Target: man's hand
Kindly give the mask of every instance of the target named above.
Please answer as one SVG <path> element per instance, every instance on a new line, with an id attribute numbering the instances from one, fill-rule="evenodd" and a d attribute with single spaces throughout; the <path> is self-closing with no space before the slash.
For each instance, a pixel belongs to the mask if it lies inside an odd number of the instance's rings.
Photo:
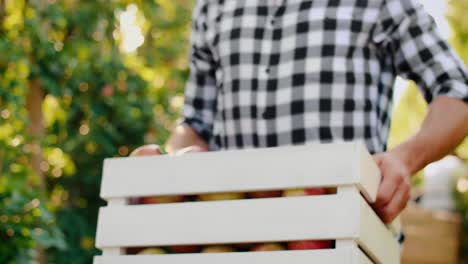
<path id="1" fill-rule="evenodd" d="M 148 156 L 157 155 L 161 155 L 160 147 L 159 146 L 154 144 L 149 144 L 151 145 L 146 145 L 139 147 L 133 151 L 130 155 L 131 156 Z"/>
<path id="2" fill-rule="evenodd" d="M 406 206 L 410 198 L 410 192 L 411 184 L 410 180 L 411 174 L 407 165 L 400 156 L 396 153 L 390 151 L 375 155 L 374 158 L 379 167 L 382 174 L 382 180 L 378 192 L 377 199 L 374 205 L 373 204 L 374 209 L 380 217 L 386 224 L 390 224 L 401 212 Z"/>
<path id="3" fill-rule="evenodd" d="M 162 155 L 159 145 L 151 144 L 150 145 L 146 145 L 139 147 L 133 151 L 133 152 L 129 155 L 133 157 L 140 156 L 145 156 Z M 195 145 L 194 145 L 180 149 L 173 153 L 176 156 L 178 156 L 189 153 L 201 152 L 205 152 L 209 150 L 207 148 Z"/>

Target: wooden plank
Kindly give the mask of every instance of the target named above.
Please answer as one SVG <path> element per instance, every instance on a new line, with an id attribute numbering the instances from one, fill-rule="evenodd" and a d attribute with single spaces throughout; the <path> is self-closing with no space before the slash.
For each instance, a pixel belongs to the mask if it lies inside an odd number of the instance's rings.
<path id="1" fill-rule="evenodd" d="M 369 153 L 367 149 L 364 144 L 358 144 L 356 145 L 358 153 L 357 152 L 359 160 L 357 168 L 356 177 L 358 177 L 358 186 L 361 192 L 367 200 L 371 203 L 375 202 L 377 196 L 378 188 L 380 184 L 381 178 L 381 174 L 380 170 L 375 162 L 373 158 Z"/>
<path id="2" fill-rule="evenodd" d="M 165 155 L 161 156 L 145 157 L 114 158 L 105 160 L 101 192 L 103 198 L 167 195 L 269 190 L 311 187 L 324 187 L 357 184 L 369 201 L 374 201 L 380 180 L 380 173 L 376 165 L 362 143 L 336 143 L 332 144 L 313 144 L 302 146 L 297 146 L 262 149 L 236 150 L 193 154 L 179 157 Z"/>
<path id="3" fill-rule="evenodd" d="M 397 218 L 395 218 L 393 222 L 387 226 L 391 232 L 395 235 L 399 235 L 402 231 L 401 216 L 400 214 Z"/>
<path id="4" fill-rule="evenodd" d="M 352 263 L 367 264 L 374 264 L 364 252 L 359 248 L 357 243 L 353 240 L 347 239 L 349 240 L 336 240 L 335 243 L 335 248 L 338 249 L 351 249 L 354 255 L 353 258 L 356 261 Z"/>
<path id="5" fill-rule="evenodd" d="M 356 238 L 359 233 L 359 199 L 364 200 L 357 192 L 344 199 L 339 195 L 331 195 L 277 198 L 246 200 L 211 202 L 201 202 L 174 204 L 160 204 L 107 207 L 101 208 L 98 220 L 96 243 L 98 248 L 111 247 L 152 246 L 194 244 L 212 244 L 301 240 L 318 239 L 339 239 Z"/>
<path id="6" fill-rule="evenodd" d="M 374 264 L 373 260 L 372 262 L 371 260 L 367 255 L 360 250 L 359 249 L 358 254 L 359 262 L 357 263 L 364 264 Z"/>
<path id="7" fill-rule="evenodd" d="M 400 250 L 399 245 L 392 233 L 381 221 L 364 199 L 362 199 L 360 203 L 361 204 L 360 209 L 360 232 L 358 242 L 362 248 L 376 263 L 391 264 L 400 263 Z"/>
<path id="8" fill-rule="evenodd" d="M 104 256 L 112 255 L 113 256 L 119 255 L 123 255 L 125 250 L 119 247 L 115 247 L 117 248 L 103 248 L 101 249 Z"/>
<path id="9" fill-rule="evenodd" d="M 143 255 L 123 256 L 115 257 L 111 256 L 107 257 L 99 256 L 95 257 L 94 264 L 152 264 L 156 263 L 161 264 L 228 264 L 255 263 L 282 264 L 286 263 L 291 264 L 308 264 L 315 263 L 338 264 L 370 264 L 367 262 L 359 262 L 362 260 L 357 258 L 359 249 L 354 249 L 349 248 L 345 249 L 311 250 L 289 251 L 256 252 L 221 253 L 201 254 L 184 254 L 162 255 Z"/>

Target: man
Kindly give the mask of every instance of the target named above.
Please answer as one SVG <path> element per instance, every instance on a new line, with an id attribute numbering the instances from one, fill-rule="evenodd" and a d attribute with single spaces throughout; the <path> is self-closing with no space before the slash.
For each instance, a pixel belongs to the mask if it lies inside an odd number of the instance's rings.
<path id="1" fill-rule="evenodd" d="M 187 85 L 183 119 L 165 146 L 169 153 L 188 147 L 192 150 L 218 150 L 240 148 L 270 147 L 311 142 L 323 142 L 361 140 L 365 142 L 380 167 L 383 177 L 374 208 L 385 222 L 389 223 L 403 210 L 409 200 L 410 176 L 431 162 L 439 159 L 453 150 L 468 134 L 468 77 L 467 70 L 448 45 L 438 34 L 433 20 L 416 0 L 282 0 L 198 0 L 193 15 L 190 79 Z M 393 85 L 397 75 L 413 80 L 417 83 L 430 105 L 428 114 L 419 132 L 401 145 L 387 152 L 386 146 L 391 118 Z M 159 154 L 159 147 L 151 145 L 138 148 L 133 154 L 140 155 Z"/>

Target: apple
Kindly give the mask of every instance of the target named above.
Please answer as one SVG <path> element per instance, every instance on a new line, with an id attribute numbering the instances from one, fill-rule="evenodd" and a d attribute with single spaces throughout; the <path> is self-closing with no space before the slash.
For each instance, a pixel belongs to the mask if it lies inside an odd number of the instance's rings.
<path id="1" fill-rule="evenodd" d="M 196 253 L 200 252 L 201 248 L 200 246 L 194 245 L 180 245 L 178 246 L 170 246 L 169 249 L 174 253 Z"/>
<path id="2" fill-rule="evenodd" d="M 270 198 L 279 197 L 282 195 L 282 191 L 280 190 L 275 190 L 271 191 L 267 191 L 251 192 L 247 194 L 249 198 L 257 199 L 258 198 Z"/>
<path id="3" fill-rule="evenodd" d="M 161 196 L 145 197 L 141 198 L 140 201 L 141 204 L 157 204 L 172 203 L 183 202 L 185 199 L 185 197 L 181 195 L 176 195 L 178 196 Z"/>
<path id="4" fill-rule="evenodd" d="M 166 254 L 166 253 L 163 249 L 159 248 L 148 248 L 143 250 L 139 252 L 138 251 L 138 255 L 144 255 L 161 254 Z"/>
<path id="5" fill-rule="evenodd" d="M 323 195 L 328 193 L 328 192 L 327 188 L 308 188 L 304 189 L 291 189 L 283 191 L 283 197 L 304 196 Z"/>
<path id="6" fill-rule="evenodd" d="M 288 242 L 288 249 L 291 250 L 303 250 L 322 249 L 328 249 L 333 248 L 333 241 L 331 240 L 309 240 L 307 241 L 294 241 Z"/>
<path id="7" fill-rule="evenodd" d="M 198 196 L 198 200 L 201 201 L 209 201 L 228 200 L 234 200 L 246 198 L 244 193 L 210 193 L 208 194 L 203 194 Z"/>
<path id="8" fill-rule="evenodd" d="M 251 251 L 278 251 L 285 250 L 285 248 L 281 245 L 277 243 L 269 243 L 265 244 L 262 244 L 258 245 L 251 249 Z"/>
<path id="9" fill-rule="evenodd" d="M 236 251 L 235 248 L 234 248 L 230 246 L 226 246 L 220 245 L 218 246 L 212 246 L 206 247 L 200 252 L 203 253 L 217 253 L 230 252 L 234 252 Z"/>

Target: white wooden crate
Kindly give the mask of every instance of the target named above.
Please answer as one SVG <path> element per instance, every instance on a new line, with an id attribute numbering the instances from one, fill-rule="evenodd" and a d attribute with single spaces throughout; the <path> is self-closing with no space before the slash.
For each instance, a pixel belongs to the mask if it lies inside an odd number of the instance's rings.
<path id="1" fill-rule="evenodd" d="M 96 256 L 94 263 L 159 263 L 170 264 L 193 263 L 198 264 L 233 263 L 331 263 L 375 263 L 392 264 L 400 262 L 399 247 L 392 234 L 380 220 L 367 203 L 375 200 L 380 178 L 380 172 L 362 143 L 337 143 L 263 149 L 242 150 L 193 154 L 179 157 L 161 156 L 107 159 L 105 163 L 100 196 L 109 202 L 107 206 L 100 209 L 95 246 L 103 250 L 103 256 Z M 212 254 L 122 255 L 121 248 L 130 247 L 161 246 L 197 244 L 221 244 L 308 240 L 337 240 L 335 249 L 295 251 L 222 253 Z M 327 195 L 222 201 L 140 205 L 127 205 L 126 200 L 131 197 L 228 192 L 240 192 L 314 187 L 337 187 L 337 194 Z"/>

